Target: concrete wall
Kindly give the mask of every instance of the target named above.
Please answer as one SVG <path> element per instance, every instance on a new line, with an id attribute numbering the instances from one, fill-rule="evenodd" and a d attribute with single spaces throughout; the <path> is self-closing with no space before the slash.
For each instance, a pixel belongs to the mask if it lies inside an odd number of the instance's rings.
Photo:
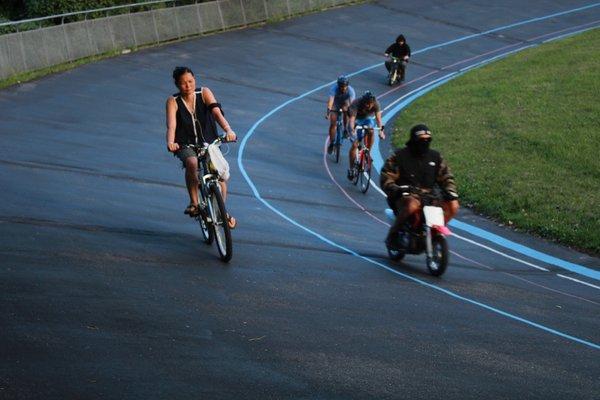
<path id="1" fill-rule="evenodd" d="M 90 20 L 0 36 L 0 79 L 5 79 L 15 74 L 34 70 L 114 50 L 118 50 L 167 41 L 193 35 L 232 28 L 265 21 L 269 19 L 290 17 L 296 14 L 353 2 L 349 0 L 218 0 L 194 5 L 167 8 Z"/>

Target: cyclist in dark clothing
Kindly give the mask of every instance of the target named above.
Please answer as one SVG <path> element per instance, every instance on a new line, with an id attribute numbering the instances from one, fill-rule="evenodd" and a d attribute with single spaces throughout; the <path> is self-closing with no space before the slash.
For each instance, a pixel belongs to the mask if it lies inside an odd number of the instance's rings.
<path id="1" fill-rule="evenodd" d="M 405 36 L 401 34 L 397 37 L 395 42 L 386 49 L 385 54 L 386 57 L 391 56 L 397 58 L 401 60 L 400 67 L 401 77 L 400 81 L 404 81 L 406 68 L 407 65 L 411 56 L 411 51 L 410 47 L 406 42 Z M 389 72 L 393 61 L 386 61 L 385 64 L 386 68 Z"/>
<path id="2" fill-rule="evenodd" d="M 399 231 L 410 216 L 420 211 L 423 205 L 419 193 L 430 193 L 436 186 L 442 190 L 443 198 L 441 205 L 443 209 L 446 223 L 452 219 L 459 209 L 457 189 L 454 178 L 446 162 L 438 151 L 429 149 L 431 134 L 427 126 L 421 124 L 413 127 L 410 132 L 410 140 L 406 143 L 406 147 L 396 150 L 386 161 L 380 173 L 380 184 L 387 196 L 388 205 L 395 211 L 396 219 L 389 231 L 386 243 L 391 244 L 395 243 Z M 413 190 L 405 190 L 400 186 L 410 186 Z"/>
<path id="3" fill-rule="evenodd" d="M 198 163 L 196 151 L 184 145 L 210 143 L 218 138 L 217 122 L 225 132 L 227 141 L 236 141 L 236 135 L 225 118 L 220 106 L 211 90 L 206 87 L 202 87 L 197 91 L 194 73 L 188 67 L 176 67 L 173 73 L 173 78 L 179 92 L 168 98 L 166 105 L 166 115 L 167 127 L 166 138 L 168 151 L 174 153 L 181 161 L 186 171 L 185 175 L 188 192 L 190 199 L 190 203 L 184 212 L 192 216 L 199 214 L 198 179 Z M 227 194 L 227 183 L 221 180 L 220 185 L 224 201 Z M 233 229 L 236 224 L 235 218 L 227 215 L 229 226 Z"/>

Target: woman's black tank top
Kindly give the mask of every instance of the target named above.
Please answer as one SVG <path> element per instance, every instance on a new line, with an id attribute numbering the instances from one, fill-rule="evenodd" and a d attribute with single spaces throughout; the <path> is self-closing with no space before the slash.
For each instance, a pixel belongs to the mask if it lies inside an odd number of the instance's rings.
<path id="1" fill-rule="evenodd" d="M 181 145 L 191 144 L 210 143 L 217 139 L 217 130 L 215 121 L 204 103 L 202 95 L 202 89 L 195 91 L 196 99 L 195 115 L 192 115 L 187 108 L 179 92 L 174 95 L 177 105 L 175 138 L 175 142 Z"/>

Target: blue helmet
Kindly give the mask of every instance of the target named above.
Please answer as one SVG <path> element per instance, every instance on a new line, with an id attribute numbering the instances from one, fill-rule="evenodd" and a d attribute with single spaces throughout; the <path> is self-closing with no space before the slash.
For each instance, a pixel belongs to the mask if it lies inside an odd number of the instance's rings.
<path id="1" fill-rule="evenodd" d="M 348 86 L 349 84 L 349 78 L 344 75 L 342 75 L 337 78 L 337 82 L 338 86 Z"/>

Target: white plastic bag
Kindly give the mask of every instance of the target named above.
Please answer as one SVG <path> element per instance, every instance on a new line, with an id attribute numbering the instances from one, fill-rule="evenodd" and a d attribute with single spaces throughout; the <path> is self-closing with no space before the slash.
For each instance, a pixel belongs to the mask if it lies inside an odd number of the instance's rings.
<path id="1" fill-rule="evenodd" d="M 220 178 L 225 181 L 229 180 L 230 174 L 229 169 L 229 165 L 222 153 L 218 144 L 210 144 L 208 147 L 208 151 L 210 159 L 213 165 L 217 171 Z"/>

